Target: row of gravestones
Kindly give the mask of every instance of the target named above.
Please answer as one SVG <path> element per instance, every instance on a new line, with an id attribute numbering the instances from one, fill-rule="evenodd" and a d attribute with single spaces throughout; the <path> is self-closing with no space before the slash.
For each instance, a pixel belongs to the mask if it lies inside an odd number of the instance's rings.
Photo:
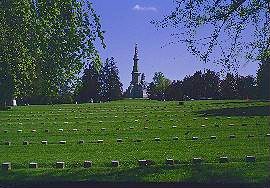
<path id="1" fill-rule="evenodd" d="M 19 133 L 21 133 L 24 132 L 20 129 L 16 131 Z M 236 125 L 234 124 L 228 124 L 228 126 L 232 127 Z M 38 131 L 34 129 L 30 131 L 34 133 Z M 63 132 L 64 129 L 58 129 L 59 132 Z M 202 128 L 204 128 L 207 126 L 205 125 L 201 125 Z M 104 131 L 107 129 L 105 128 L 101 128 L 102 131 Z M 78 129 L 72 129 L 72 131 L 78 131 Z M 176 128 L 178 127 L 174 125 L 173 127 L 172 125 L 172 128 Z M 47 129 L 45 129 L 45 132 L 49 132 L 49 130 Z M 219 127 L 218 123 L 217 125 L 216 123 L 215 127 Z M 247 126 L 247 124 L 242 124 L 242 126 Z M 9 130 L 4 130 L 5 133 L 9 132 L 7 131 Z M 134 127 L 130 127 L 129 129 L 134 129 Z M 144 129 L 148 129 L 148 127 L 144 127 Z M 99 123 L 101 123 L 104 121 L 99 121 Z M 66 124 L 68 124 L 68 122 L 63 122 Z M 138 122 L 138 120 L 135 120 L 135 122 Z M 160 126 L 161 129 L 163 126 Z M 192 126 L 188 126 L 186 127 L 190 127 Z"/>
<path id="2" fill-rule="evenodd" d="M 155 164 L 155 162 L 151 160 L 138 160 L 138 165 L 141 167 L 150 166 Z M 4 162 L 6 163 L 2 163 L 2 170 L 5 171 L 11 170 L 11 163 L 9 162 Z M 174 165 L 179 164 L 179 161 L 172 159 L 166 159 L 165 164 L 170 165 Z M 61 161 L 55 163 L 55 168 L 62 169 L 66 168 L 65 167 L 65 162 Z M 246 156 L 245 159 L 246 162 L 254 162 L 256 161 L 256 157 L 254 156 Z M 201 164 L 203 163 L 203 159 L 201 158 L 193 158 L 192 161 L 193 164 Z M 92 161 L 84 161 L 83 166 L 84 168 L 88 168 L 92 167 L 93 164 Z M 226 156 L 224 157 L 220 157 L 219 160 L 220 163 L 227 163 L 229 162 L 229 158 Z M 111 167 L 116 167 L 120 166 L 120 162 L 116 160 L 111 161 Z M 29 164 L 29 168 L 33 168 L 34 169 L 38 168 L 38 164 L 34 162 L 32 162 Z"/>
<path id="3" fill-rule="evenodd" d="M 46 140 L 42 141 L 41 140 L 41 144 L 47 145 L 48 143 L 48 141 Z M 154 138 L 154 141 L 160 142 L 162 140 L 158 137 Z M 90 142 L 93 143 L 102 143 L 105 141 L 103 140 L 98 140 L 95 142 Z M 31 143 L 28 141 L 23 141 L 23 145 L 28 145 Z M 59 144 L 65 144 L 68 142 L 64 140 L 61 141 L 59 141 Z M 80 140 L 79 139 L 78 144 L 84 144 L 85 142 L 84 140 Z M 10 146 L 11 144 L 11 142 L 7 141 L 3 144 L 6 145 Z M 134 142 L 141 142 L 144 140 L 142 139 L 138 139 L 134 140 Z M 235 135 L 231 135 L 228 137 L 232 139 L 235 138 L 237 137 Z M 191 140 L 197 140 L 200 138 L 198 137 L 192 137 Z M 215 136 L 210 136 L 210 139 L 217 139 L 217 137 Z M 115 140 L 118 142 L 123 142 L 123 139 L 119 139 L 121 138 Z M 179 137 L 173 137 L 172 140 L 179 140 Z M 254 135 L 248 135 L 249 139 L 251 137 L 254 137 Z M 267 137 L 270 137 L 270 134 L 266 134 Z"/>

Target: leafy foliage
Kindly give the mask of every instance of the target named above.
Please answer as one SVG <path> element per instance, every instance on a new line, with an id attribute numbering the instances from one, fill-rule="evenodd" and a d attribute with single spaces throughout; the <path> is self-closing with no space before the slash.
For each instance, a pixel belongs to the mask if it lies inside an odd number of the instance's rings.
<path id="1" fill-rule="evenodd" d="M 98 53 L 95 47 L 95 40 L 100 39 L 102 45 L 105 47 L 103 33 L 101 27 L 99 18 L 92 6 L 91 2 L 84 0 L 68 0 L 64 1 L 60 0 L 51 1 L 43 0 L 17 0 L 13 1 L 0 1 L 0 17 L 1 21 L 0 30 L 0 47 L 0 71 L 1 81 L 0 85 L 1 91 L 0 92 L 2 100 L 8 101 L 11 98 L 28 98 L 26 97 L 43 98 L 48 102 L 59 95 L 61 88 L 66 88 L 72 85 L 77 75 L 84 66 L 86 60 L 98 59 Z M 7 87 L 12 88 L 9 90 L 1 89 Z M 4 80 L 9 77 L 9 81 Z"/>
<path id="2" fill-rule="evenodd" d="M 199 57 L 203 62 L 212 61 L 223 66 L 226 69 L 236 69 L 239 65 L 239 63 L 242 58 L 246 58 L 249 60 L 262 60 L 269 57 L 270 45 L 270 26 L 269 22 L 270 16 L 270 4 L 269 0 L 236 0 L 232 1 L 220 0 L 175 0 L 175 9 L 161 21 L 151 21 L 159 28 L 172 28 L 176 31 L 171 34 L 174 38 L 172 42 L 181 42 L 186 44 L 191 53 Z"/>

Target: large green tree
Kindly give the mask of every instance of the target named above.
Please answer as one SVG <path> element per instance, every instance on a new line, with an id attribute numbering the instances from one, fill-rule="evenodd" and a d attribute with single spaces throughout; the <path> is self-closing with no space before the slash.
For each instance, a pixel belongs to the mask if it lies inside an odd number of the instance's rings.
<path id="1" fill-rule="evenodd" d="M 156 72 L 154 75 L 153 80 L 149 85 L 147 89 L 147 93 L 149 98 L 151 99 L 164 100 L 166 92 L 169 87 L 171 83 L 171 81 L 167 78 L 166 78 L 162 72 Z"/>
<path id="2" fill-rule="evenodd" d="M 117 68 L 115 59 L 112 56 L 111 58 L 107 58 L 104 65 L 103 66 L 100 73 L 100 94 L 99 94 L 102 101 L 108 101 L 120 99 L 122 96 L 122 84 L 120 80 L 118 68 Z"/>
<path id="3" fill-rule="evenodd" d="M 33 96 L 47 98 L 47 100 L 59 95 L 60 89 L 74 83 L 76 76 L 83 68 L 86 62 L 95 59 L 99 59 L 95 40 L 100 39 L 102 45 L 105 47 L 103 35 L 104 33 L 101 28 L 100 19 L 93 8 L 91 2 L 84 0 L 56 0 L 52 1 L 44 0 L 16 0 L 12 1 L 0 1 L 0 76 L 0 93 L 2 104 L 11 98 L 23 98 Z"/>

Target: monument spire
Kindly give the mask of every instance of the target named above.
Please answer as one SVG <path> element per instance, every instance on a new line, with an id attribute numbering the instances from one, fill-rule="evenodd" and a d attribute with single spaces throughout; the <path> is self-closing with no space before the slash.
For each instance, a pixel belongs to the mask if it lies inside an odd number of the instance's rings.
<path id="1" fill-rule="evenodd" d="M 132 98 L 142 98 L 143 96 L 143 90 L 142 86 L 140 82 L 140 78 L 139 78 L 141 73 L 139 72 L 138 67 L 138 63 L 139 59 L 138 54 L 138 45 L 136 42 L 135 47 L 133 61 L 133 69 L 131 75 L 132 73 L 132 79 L 131 84 L 129 88 L 129 96 Z"/>

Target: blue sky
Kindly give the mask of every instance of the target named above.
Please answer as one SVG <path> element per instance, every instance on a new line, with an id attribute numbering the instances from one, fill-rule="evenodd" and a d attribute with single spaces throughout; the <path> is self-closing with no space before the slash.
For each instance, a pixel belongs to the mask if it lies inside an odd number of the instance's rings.
<path id="1" fill-rule="evenodd" d="M 157 30 L 154 25 L 150 24 L 150 20 L 157 20 L 168 14 L 174 8 L 173 0 L 92 0 L 94 8 L 101 17 L 101 21 L 103 28 L 106 32 L 105 37 L 107 47 L 104 51 L 101 47 L 99 49 L 102 59 L 104 60 L 108 57 L 114 57 L 120 72 L 120 77 L 124 90 L 128 87 L 131 80 L 131 72 L 132 70 L 134 49 L 135 43 L 138 43 L 139 51 L 139 71 L 146 74 L 146 81 L 150 82 L 155 72 L 162 71 L 170 80 L 176 80 L 183 79 L 187 75 L 192 74 L 196 71 L 208 68 L 214 70 L 219 71 L 221 67 L 218 66 L 211 63 L 207 64 L 202 63 L 195 57 L 188 52 L 186 46 L 180 43 L 162 47 L 166 43 L 171 41 L 170 33 L 173 31 L 169 29 Z M 239 70 L 240 75 L 256 74 L 258 64 L 250 63 L 251 64 L 243 65 Z"/>

